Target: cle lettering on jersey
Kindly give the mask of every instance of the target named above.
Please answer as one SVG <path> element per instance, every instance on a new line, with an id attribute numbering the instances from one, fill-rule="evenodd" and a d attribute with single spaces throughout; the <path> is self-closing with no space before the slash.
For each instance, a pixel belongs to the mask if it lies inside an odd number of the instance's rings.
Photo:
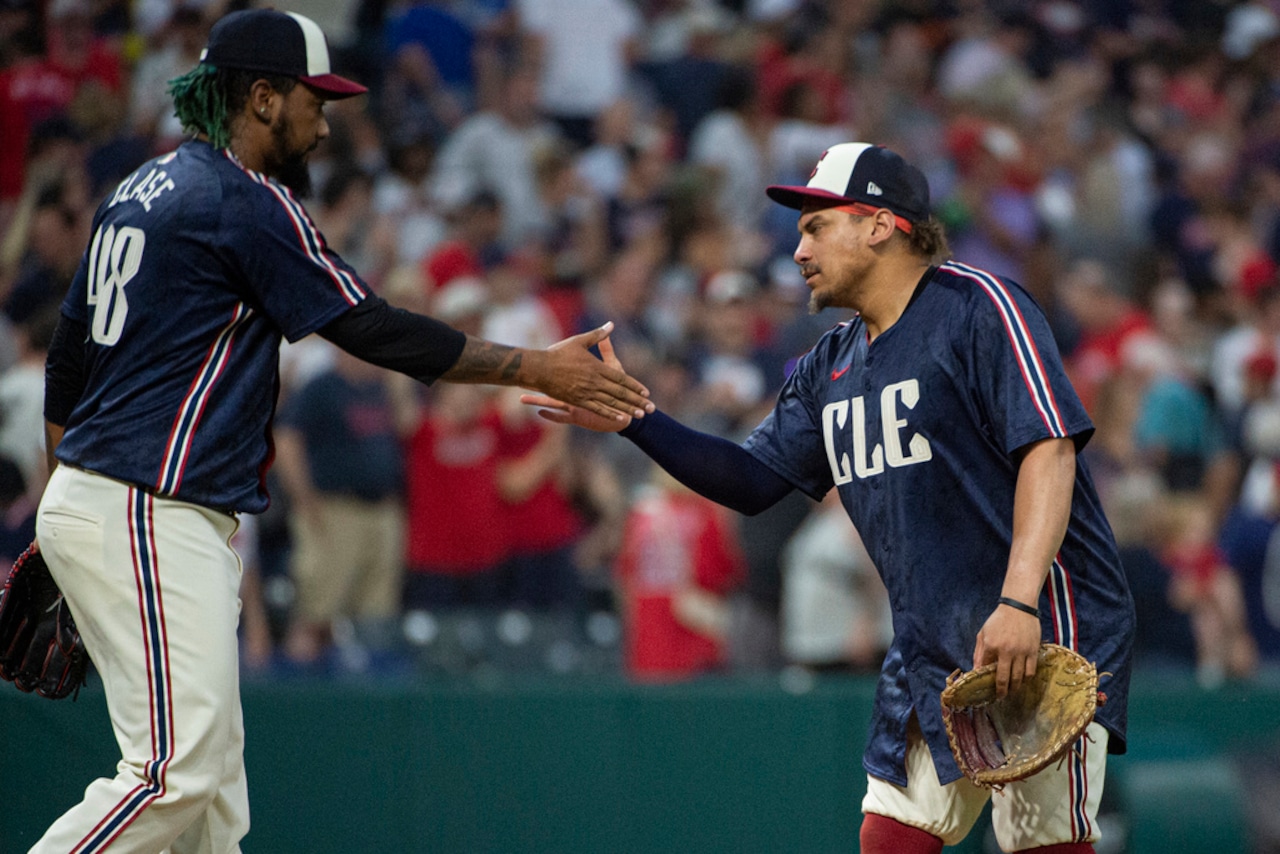
<path id="1" fill-rule="evenodd" d="M 835 485 L 850 483 L 855 475 L 860 479 L 882 473 L 886 467 L 898 468 L 925 462 L 933 458 L 929 440 L 918 432 L 911 431 L 907 420 L 899 415 L 899 405 L 909 410 L 914 409 L 920 397 L 918 380 L 914 378 L 886 386 L 880 393 L 880 414 L 881 442 L 874 444 L 868 453 L 868 429 L 864 396 L 830 402 L 822 409 L 822 424 L 825 448 Z M 852 464 L 849 452 L 841 449 L 849 430 L 851 434 Z"/>
<path id="2" fill-rule="evenodd" d="M 118 186 L 108 206 L 113 207 L 124 201 L 139 201 L 146 211 L 150 212 L 152 203 L 165 191 L 175 189 L 175 184 L 168 176 L 166 171 L 154 166 L 145 176 L 139 179 L 139 173 L 133 173 Z"/>

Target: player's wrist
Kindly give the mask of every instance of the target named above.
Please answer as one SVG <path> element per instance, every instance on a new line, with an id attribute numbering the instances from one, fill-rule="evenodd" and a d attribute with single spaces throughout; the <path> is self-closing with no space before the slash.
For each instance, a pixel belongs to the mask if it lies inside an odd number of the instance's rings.
<path id="1" fill-rule="evenodd" d="M 1002 595 L 998 597 L 997 601 L 998 605 L 1005 606 L 1037 618 L 1038 619 L 1041 615 L 1040 609 L 1036 606 L 1012 597 Z"/>
<path id="2" fill-rule="evenodd" d="M 503 376 L 496 380 L 496 384 L 536 390 L 545 394 L 552 394 L 547 386 L 552 377 L 550 355 L 547 351 L 529 348 L 511 347 L 507 364 L 499 371 Z"/>

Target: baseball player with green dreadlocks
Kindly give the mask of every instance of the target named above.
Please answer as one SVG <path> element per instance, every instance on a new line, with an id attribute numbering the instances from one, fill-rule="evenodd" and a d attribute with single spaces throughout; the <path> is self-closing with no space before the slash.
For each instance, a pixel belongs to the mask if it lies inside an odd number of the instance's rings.
<path id="1" fill-rule="evenodd" d="M 301 15 L 265 10 L 235 12 L 215 23 L 199 67 L 171 84 L 179 117 L 196 136 L 173 152 L 146 163 L 117 187 L 95 214 L 90 244 L 68 295 L 47 364 L 46 421 L 56 463 L 36 521 L 38 543 L 79 627 L 102 682 L 122 758 L 113 777 L 98 778 L 31 850 L 39 852 L 235 852 L 249 825 L 237 656 L 240 562 L 229 544 L 239 513 L 261 513 L 269 501 L 263 480 L 272 457 L 271 425 L 278 385 L 278 344 L 316 333 L 364 360 L 422 380 L 526 386 L 569 401 L 608 418 L 640 417 L 651 408 L 642 385 L 590 353 L 609 334 L 610 324 L 540 351 L 508 347 L 470 337 L 438 321 L 389 307 L 331 250 L 296 197 L 307 181 L 306 156 L 328 135 L 324 102 L 361 94 L 365 88 L 330 72 L 327 44 L 317 24 Z"/>

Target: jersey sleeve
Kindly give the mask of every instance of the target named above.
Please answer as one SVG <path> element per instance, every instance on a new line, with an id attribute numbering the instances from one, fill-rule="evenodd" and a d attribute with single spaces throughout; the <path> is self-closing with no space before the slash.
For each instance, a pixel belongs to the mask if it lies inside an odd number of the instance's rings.
<path id="1" fill-rule="evenodd" d="M 362 301 L 369 289 L 355 271 L 330 248 L 304 208 L 288 190 L 272 181 L 254 175 L 256 183 L 242 205 L 228 205 L 228 216 L 240 218 L 227 223 L 228 230 L 236 235 L 231 248 L 243 270 L 247 296 L 269 316 L 291 343 L 317 330 Z"/>
<path id="2" fill-rule="evenodd" d="M 1042 309 L 1022 288 L 982 272 L 969 317 L 971 357 L 968 361 L 972 386 L 977 390 L 984 417 L 994 440 L 1009 454 L 1028 444 L 1048 438 L 1072 438 L 1080 450 L 1092 435 L 1093 425 L 1065 372 L 1058 348 Z"/>
<path id="3" fill-rule="evenodd" d="M 829 334 L 815 348 L 800 358 L 795 369 L 783 385 L 774 408 L 746 439 L 742 446 L 749 452 L 811 498 L 818 501 L 831 489 L 833 482 L 825 451 L 821 424 L 813 403 L 817 398 L 813 390 L 816 377 L 820 376 L 827 361 L 820 355 L 828 350 Z"/>

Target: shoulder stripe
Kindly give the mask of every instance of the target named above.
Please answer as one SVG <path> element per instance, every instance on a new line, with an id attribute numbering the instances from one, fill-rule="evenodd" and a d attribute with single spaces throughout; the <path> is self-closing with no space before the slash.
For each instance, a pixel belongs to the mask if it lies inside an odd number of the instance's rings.
<path id="1" fill-rule="evenodd" d="M 211 393 L 228 360 L 237 332 L 254 312 L 244 304 L 237 303 L 231 319 L 215 338 L 193 380 L 176 414 L 155 488 L 161 494 L 175 494 L 180 486 L 194 436 Z"/>
<path id="2" fill-rule="evenodd" d="M 356 305 L 367 295 L 353 275 L 339 267 L 328 257 L 324 240 L 305 210 L 296 200 L 289 191 L 260 173 L 246 168 L 227 151 L 227 156 L 251 179 L 268 190 L 282 206 L 294 227 L 300 245 L 310 260 L 327 273 L 337 285 L 345 300 L 351 305 Z"/>
<path id="3" fill-rule="evenodd" d="M 943 265 L 942 270 L 977 282 L 999 311 L 1016 356 L 1027 388 L 1051 435 L 1060 438 L 1067 436 L 1053 390 L 1047 378 L 1037 346 L 1026 326 L 1025 320 L 1014 298 L 1005 285 L 995 276 L 982 270 L 952 261 Z"/>

